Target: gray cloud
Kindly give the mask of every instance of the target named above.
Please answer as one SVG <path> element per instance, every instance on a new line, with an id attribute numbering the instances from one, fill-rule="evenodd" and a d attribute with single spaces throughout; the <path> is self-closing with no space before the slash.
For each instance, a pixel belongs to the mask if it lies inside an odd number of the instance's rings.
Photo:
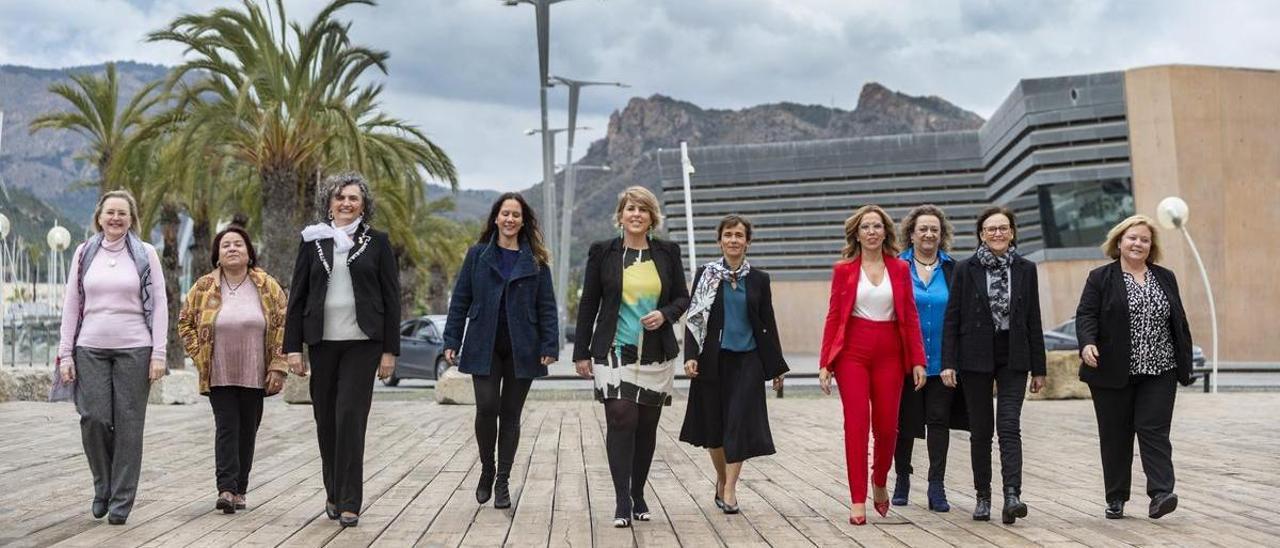
<path id="1" fill-rule="evenodd" d="M 583 92 L 582 122 L 600 129 L 584 135 L 578 153 L 585 152 L 585 143 L 602 136 L 609 112 L 622 107 L 629 97 L 662 93 L 712 108 L 739 108 L 761 103 L 785 101 L 853 107 L 862 83 L 873 80 L 910 94 L 938 95 L 985 116 L 991 113 L 1019 78 L 1083 73 L 1165 63 L 1197 63 L 1270 68 L 1280 66 L 1280 3 L 1227 0 L 1210 3 L 1187 0 L 1084 0 L 1048 3 L 1002 0 L 903 2 L 888 0 L 572 0 L 552 7 L 551 73 L 575 78 L 626 81 L 633 89 L 591 88 Z M 424 127 L 458 162 L 465 187 L 522 188 L 540 177 L 538 141 L 520 132 L 538 124 L 536 54 L 532 9 L 528 6 L 505 7 L 497 0 L 383 0 L 376 9 L 358 6 L 345 10 L 357 42 L 392 52 L 385 105 L 389 112 Z M 83 0 L 56 2 L 0 1 L 0 63 L 56 67 L 125 59 L 174 64 L 182 53 L 171 46 L 143 43 L 142 37 L 182 12 L 209 9 L 210 2 L 195 0 Z M 324 4 L 319 0 L 288 0 L 291 18 L 308 19 Z M 551 91 L 552 125 L 565 122 L 563 91 Z"/>

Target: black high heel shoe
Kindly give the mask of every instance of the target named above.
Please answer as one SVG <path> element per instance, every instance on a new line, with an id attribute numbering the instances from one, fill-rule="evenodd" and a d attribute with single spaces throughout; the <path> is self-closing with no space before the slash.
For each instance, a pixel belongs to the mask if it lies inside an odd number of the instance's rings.
<path id="1" fill-rule="evenodd" d="M 632 518 L 636 521 L 648 522 L 652 520 L 652 515 L 648 508 L 646 503 L 643 498 L 633 498 Z"/>
<path id="2" fill-rule="evenodd" d="M 359 520 L 359 515 L 353 515 L 349 516 L 347 515 L 340 515 L 338 519 L 339 525 L 344 528 L 354 527 L 358 526 Z"/>

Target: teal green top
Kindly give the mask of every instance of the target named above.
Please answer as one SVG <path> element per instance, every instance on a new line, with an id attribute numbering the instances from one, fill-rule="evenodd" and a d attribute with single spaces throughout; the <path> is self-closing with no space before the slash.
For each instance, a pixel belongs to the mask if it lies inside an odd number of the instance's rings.
<path id="1" fill-rule="evenodd" d="M 619 319 L 615 334 L 614 345 L 620 351 L 627 346 L 635 348 L 638 356 L 641 349 L 638 346 L 639 338 L 644 329 L 640 321 L 642 317 L 657 309 L 657 303 L 662 287 L 661 279 L 648 249 L 642 250 L 624 248 L 623 261 L 622 299 L 619 310 Z"/>
<path id="2" fill-rule="evenodd" d="M 747 295 L 745 278 L 738 280 L 736 289 L 729 281 L 721 281 L 720 288 L 724 295 L 723 305 L 724 317 L 724 324 L 720 346 L 722 350 L 737 352 L 749 352 L 756 349 L 756 343 L 748 315 L 746 299 Z"/>

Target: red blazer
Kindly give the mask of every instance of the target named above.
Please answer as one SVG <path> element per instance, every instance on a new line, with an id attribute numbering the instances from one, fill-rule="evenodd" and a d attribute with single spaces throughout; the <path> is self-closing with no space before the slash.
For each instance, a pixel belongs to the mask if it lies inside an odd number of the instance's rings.
<path id="1" fill-rule="evenodd" d="M 846 346 L 856 341 L 845 341 L 846 326 L 854 310 L 860 276 L 861 256 L 854 259 L 836 263 L 833 268 L 828 315 L 826 319 L 819 364 L 821 368 L 833 369 L 837 358 Z M 914 365 L 927 365 L 908 263 L 889 254 L 884 254 L 885 269 L 892 287 L 896 321 L 903 351 L 901 362 L 905 374 L 910 373 Z"/>

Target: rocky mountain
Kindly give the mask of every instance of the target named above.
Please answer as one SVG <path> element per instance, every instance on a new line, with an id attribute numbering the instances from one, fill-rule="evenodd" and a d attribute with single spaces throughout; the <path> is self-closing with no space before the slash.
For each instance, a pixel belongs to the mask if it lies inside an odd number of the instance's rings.
<path id="1" fill-rule="evenodd" d="M 592 143 L 580 163 L 586 165 L 608 164 L 613 171 L 605 173 L 594 171 L 578 172 L 574 223 L 577 228 L 571 250 L 571 265 L 583 264 L 590 241 L 614 233 L 611 217 L 617 194 L 627 186 L 638 184 L 660 193 L 660 184 L 654 152 L 660 148 L 678 148 L 680 141 L 687 141 L 691 146 L 779 142 L 972 129 L 980 127 L 984 119 L 935 96 L 919 97 L 892 91 L 875 82 L 863 85 L 856 108 L 851 111 L 822 106 L 787 103 L 766 104 L 739 110 L 703 109 L 691 103 L 660 95 L 631 99 L 624 109 L 611 114 L 607 136 Z M 541 203 L 540 185 L 525 194 L 532 202 Z"/>

